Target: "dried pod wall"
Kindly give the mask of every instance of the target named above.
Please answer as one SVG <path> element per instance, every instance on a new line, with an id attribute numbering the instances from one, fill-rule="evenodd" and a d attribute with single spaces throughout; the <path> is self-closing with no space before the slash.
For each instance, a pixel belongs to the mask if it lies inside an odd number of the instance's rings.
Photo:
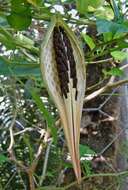
<path id="1" fill-rule="evenodd" d="M 68 148 L 70 153 L 75 174 L 79 184 L 81 180 L 81 174 L 79 152 L 80 126 L 82 112 L 83 102 L 85 91 L 85 79 L 86 75 L 85 70 L 84 57 L 83 52 L 79 46 L 79 42 L 76 37 L 72 31 L 62 19 L 54 17 L 51 22 L 45 37 L 41 46 L 41 72 L 47 88 L 50 94 L 54 101 L 59 112 L 67 143 Z"/>

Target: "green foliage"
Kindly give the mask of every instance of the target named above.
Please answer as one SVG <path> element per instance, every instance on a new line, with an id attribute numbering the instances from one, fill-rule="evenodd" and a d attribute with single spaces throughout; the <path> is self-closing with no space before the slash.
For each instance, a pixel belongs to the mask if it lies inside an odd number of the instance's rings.
<path id="1" fill-rule="evenodd" d="M 85 42 L 89 47 L 92 51 L 95 47 L 96 46 L 93 40 L 89 35 L 82 33 L 83 38 Z"/>
<path id="2" fill-rule="evenodd" d="M 128 31 L 128 24 L 125 22 L 120 21 L 118 22 L 110 21 L 103 19 L 99 19 L 96 21 L 97 27 L 97 29 L 100 34 L 102 33 L 106 33 L 111 32 L 114 34 L 119 33 L 127 33 Z"/>
<path id="3" fill-rule="evenodd" d="M 109 75 L 107 76 L 121 76 L 125 73 L 120 69 L 115 67 L 109 70 L 110 71 L 103 70 L 103 72 L 105 75 L 105 76 Z"/>
<path id="4" fill-rule="evenodd" d="M 27 28 L 28 28 L 28 27 L 31 23 L 31 18 L 32 20 L 30 5 L 23 0 L 17 0 L 19 1 L 13 0 L 11 0 L 11 14 L 8 16 L 7 17 L 8 22 L 11 26 L 11 27 L 16 29 L 17 30 L 23 30 Z"/>
<path id="5" fill-rule="evenodd" d="M 95 151 L 90 148 L 89 146 L 80 144 L 80 156 L 85 158 L 82 162 L 82 164 L 84 168 L 83 172 L 85 169 L 85 175 L 91 175 L 92 174 L 92 170 L 91 161 L 87 159 L 90 157 L 94 157 L 92 156 L 96 155 Z"/>
<path id="6" fill-rule="evenodd" d="M 85 0 L 87 1 L 83 0 L 76 0 L 76 3 L 77 9 L 80 14 L 84 14 L 89 11 L 95 10 L 97 8 L 102 5 L 104 0 L 94 0 L 96 1 L 92 0 Z"/>
<path id="7" fill-rule="evenodd" d="M 9 161 L 8 157 L 7 157 L 2 154 L 0 154 L 0 165 L 3 164 L 5 164 L 3 163 Z"/>
<path id="8" fill-rule="evenodd" d="M 79 148 L 80 146 L 80 155 L 81 157 L 86 155 L 86 156 L 90 155 L 88 156 L 92 155 L 95 155 L 96 154 L 94 150 L 92 150 L 89 146 L 80 144 Z"/>
<path id="9" fill-rule="evenodd" d="M 111 54 L 115 60 L 120 61 L 122 61 L 128 58 L 128 53 L 127 52 L 119 51 L 115 51 L 111 52 Z"/>
<path id="10" fill-rule="evenodd" d="M 91 176 L 89 175 L 93 174 L 91 163 L 91 161 L 86 160 L 82 162 L 85 172 L 84 172 L 86 176 Z"/>
<path id="11" fill-rule="evenodd" d="M 41 6 L 41 5 L 43 1 L 44 0 L 26 0 L 26 1 L 34 6 Z"/>
<path id="12" fill-rule="evenodd" d="M 55 127 L 55 119 L 53 117 L 48 111 L 45 107 L 45 106 L 37 92 L 33 89 L 31 89 L 31 93 L 34 100 L 41 112 L 42 112 L 43 116 L 45 119 L 48 125 L 48 127 L 50 130 L 51 134 L 53 137 L 55 144 L 57 141 L 57 129 Z"/>
<path id="13" fill-rule="evenodd" d="M 20 59 L 17 64 L 15 60 L 11 60 L 11 61 L 6 58 L 2 56 L 0 56 L 0 73 L 1 75 L 12 76 L 12 75 L 25 77 L 33 75 L 31 76 L 40 76 L 40 72 L 39 65 L 37 64 L 26 62 L 25 60 L 21 59 Z"/>

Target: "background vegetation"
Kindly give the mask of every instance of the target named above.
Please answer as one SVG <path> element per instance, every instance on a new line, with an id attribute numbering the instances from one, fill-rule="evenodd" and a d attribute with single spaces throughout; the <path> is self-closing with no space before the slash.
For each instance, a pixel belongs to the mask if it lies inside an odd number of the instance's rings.
<path id="1" fill-rule="evenodd" d="M 97 70 L 93 70 L 98 77 L 94 83 L 88 86 L 85 98 L 85 103 L 108 91 L 123 84 L 128 82 L 127 77 L 117 81 L 115 79 L 123 77 L 127 65 L 120 64 L 123 60 L 128 58 L 128 54 L 126 50 L 128 46 L 128 40 L 127 42 L 128 32 L 127 9 L 128 3 L 127 1 L 123 4 L 121 0 L 62 0 L 6 0 L 4 1 L 0 0 L 0 81 L 0 99 L 1 109 L 0 114 L 2 114 L 3 108 L 7 108 L 13 117 L 8 128 L 4 125 L 2 119 L 0 130 L 0 190 L 8 189 L 13 190 L 32 189 L 61 189 L 70 189 L 76 182 L 71 183 L 74 179 L 73 173 L 71 169 L 72 165 L 67 159 L 68 154 L 62 128 L 60 124 L 58 113 L 54 105 L 47 92 L 40 74 L 40 62 L 39 58 L 40 54 L 40 45 L 47 29 L 49 23 L 52 16 L 56 14 L 60 15 L 70 26 L 76 34 L 81 42 L 85 55 L 85 62 L 87 69 L 92 67 L 88 65 L 98 65 Z M 128 175 L 127 171 L 109 173 L 100 173 L 96 174 L 92 167 L 91 161 L 87 159 L 88 155 L 92 157 L 96 154 L 96 150 L 84 143 L 80 144 L 80 155 L 85 158 L 82 164 L 83 181 L 87 178 L 102 176 L 112 176 L 118 179 L 117 185 L 124 177 Z M 64 175 L 71 172 L 72 179 L 67 182 L 64 181 Z M 87 79 L 95 74 L 87 70 Z M 23 128 L 16 127 L 16 120 L 22 124 Z M 100 106 L 97 111 L 102 111 Z"/>

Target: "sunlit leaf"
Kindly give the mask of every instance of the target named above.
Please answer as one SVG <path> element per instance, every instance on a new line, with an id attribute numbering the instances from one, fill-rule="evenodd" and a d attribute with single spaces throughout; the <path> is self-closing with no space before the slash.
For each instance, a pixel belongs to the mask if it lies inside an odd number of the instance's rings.
<path id="1" fill-rule="evenodd" d="M 94 14 L 97 18 L 104 19 L 112 20 L 114 18 L 114 14 L 113 11 L 110 6 L 103 6 L 101 7 L 94 12 Z"/>
<path id="2" fill-rule="evenodd" d="M 107 42 L 113 39 L 113 33 L 111 32 L 105 32 L 107 33 L 103 33 L 104 41 L 105 42 Z"/>
<path id="3" fill-rule="evenodd" d="M 92 7 L 94 9 L 90 9 L 92 10 L 97 8 L 102 5 L 102 4 L 104 0 L 94 0 L 96 1 L 92 0 L 76 0 L 76 3 L 77 9 L 80 14 L 84 14 L 88 11 L 90 11 L 88 10 Z"/>
<path id="4" fill-rule="evenodd" d="M 123 61 L 123 60 L 128 58 L 128 53 L 127 52 L 119 51 L 114 51 L 110 53 L 112 54 L 111 55 L 115 58 L 114 59 L 119 61 Z"/>
<path id="5" fill-rule="evenodd" d="M 85 42 L 90 48 L 91 50 L 95 48 L 95 44 L 93 40 L 89 35 L 82 33 L 82 36 Z"/>
<path id="6" fill-rule="evenodd" d="M 103 72 L 105 75 L 118 76 L 122 76 L 124 72 L 122 72 L 124 71 L 119 68 L 113 67 L 115 68 L 110 69 L 109 71 L 103 70 Z"/>
<path id="7" fill-rule="evenodd" d="M 88 154 L 91 155 L 89 154 L 93 155 L 96 154 L 94 150 L 89 147 L 90 146 L 80 144 L 79 149 L 80 147 L 80 155 L 81 157 L 86 155 Z"/>

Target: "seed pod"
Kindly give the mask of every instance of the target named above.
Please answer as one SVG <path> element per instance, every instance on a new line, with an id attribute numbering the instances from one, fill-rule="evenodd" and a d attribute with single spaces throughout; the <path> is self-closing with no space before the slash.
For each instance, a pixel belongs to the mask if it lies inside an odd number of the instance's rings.
<path id="1" fill-rule="evenodd" d="M 79 150 L 80 128 L 80 124 L 82 112 L 83 102 L 85 91 L 85 75 L 86 77 L 84 62 L 84 57 L 83 52 L 79 46 L 79 42 L 74 34 L 64 21 L 62 19 L 54 17 L 52 20 L 47 33 L 43 42 L 41 46 L 41 70 L 43 78 L 46 84 L 47 88 L 55 103 L 58 109 L 60 116 L 61 121 L 63 126 L 68 148 L 71 155 L 72 162 L 75 174 L 78 181 L 80 184 L 81 177 L 81 173 L 79 157 Z"/>

